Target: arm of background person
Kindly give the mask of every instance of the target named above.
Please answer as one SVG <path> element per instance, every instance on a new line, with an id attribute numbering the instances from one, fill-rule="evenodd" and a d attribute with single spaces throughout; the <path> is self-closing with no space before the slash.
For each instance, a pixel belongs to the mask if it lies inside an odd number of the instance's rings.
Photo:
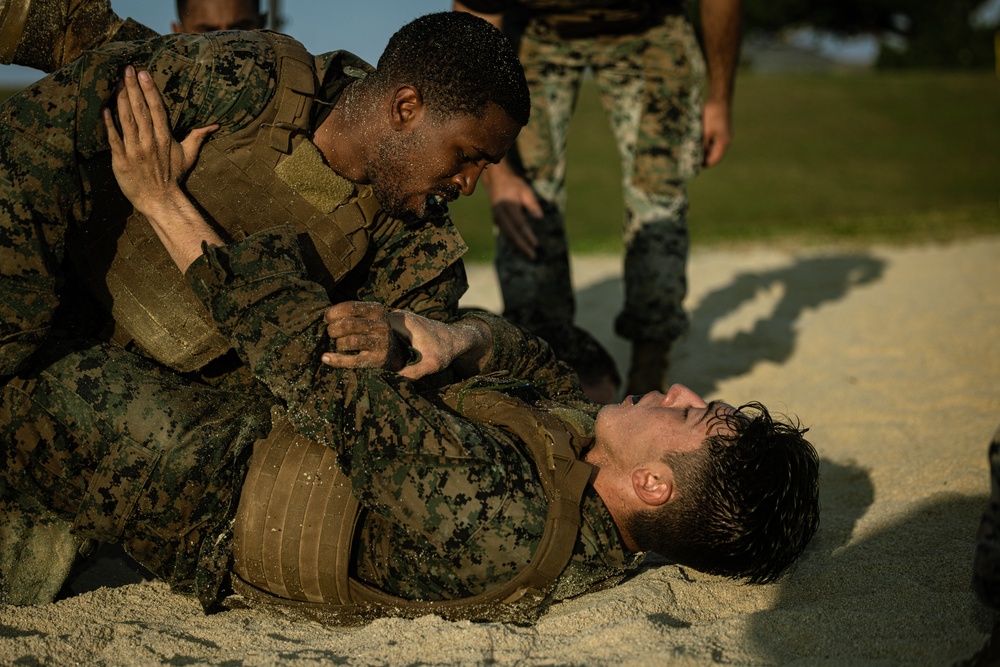
<path id="1" fill-rule="evenodd" d="M 700 0 L 700 14 L 708 71 L 708 94 L 703 110 L 703 132 L 704 166 L 709 167 L 719 163 L 725 154 L 732 140 L 732 106 L 734 83 L 739 57 L 742 27 L 742 0 Z"/>
<path id="2" fill-rule="evenodd" d="M 505 156 L 499 163 L 487 167 L 481 178 L 488 191 L 494 223 L 498 229 L 519 251 L 533 261 L 537 258 L 538 239 L 533 230 L 529 218 L 542 219 L 543 212 L 531 187 L 512 167 L 509 157 Z M 453 10 L 467 12 L 486 20 L 499 29 L 503 30 L 503 13 L 486 13 L 472 10 L 467 4 L 456 0 L 453 4 Z"/>

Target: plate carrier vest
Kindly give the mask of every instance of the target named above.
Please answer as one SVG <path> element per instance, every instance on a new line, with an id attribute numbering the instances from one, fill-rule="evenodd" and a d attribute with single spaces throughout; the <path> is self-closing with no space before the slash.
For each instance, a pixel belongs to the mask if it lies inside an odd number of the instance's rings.
<path id="1" fill-rule="evenodd" d="M 469 382 L 451 387 L 443 397 L 445 404 L 471 420 L 497 425 L 524 442 L 536 466 L 549 507 L 543 535 L 530 563 L 510 581 L 484 593 L 463 599 L 436 601 L 410 600 L 393 596 L 350 576 L 353 540 L 363 509 L 352 494 L 350 480 L 337 469 L 334 450 L 297 435 L 279 407 L 274 409 L 272 434 L 255 443 L 237 512 L 234 530 L 232 578 L 234 590 L 249 600 L 293 607 L 316 619 L 341 624 L 365 622 L 380 616 L 415 617 L 432 613 L 450 619 L 526 622 L 540 616 L 545 596 L 570 561 L 580 529 L 582 498 L 594 468 L 580 459 L 582 449 L 593 440 L 556 415 L 494 389 L 468 388 Z"/>
<path id="2" fill-rule="evenodd" d="M 312 252 L 304 252 L 309 276 L 332 293 L 336 282 L 361 261 L 367 251 L 370 231 L 380 225 L 403 223 L 386 214 L 368 186 L 359 187 L 330 213 L 323 213 L 275 174 L 275 166 L 311 135 L 310 115 L 317 87 L 314 58 L 296 41 L 281 34 L 265 32 L 278 57 L 278 84 L 273 98 L 255 120 L 237 132 L 213 137 L 204 144 L 197 163 L 185 182 L 186 189 L 204 213 L 235 241 L 279 224 L 292 224 Z M 196 370 L 230 350 L 230 344 L 218 331 L 211 315 L 196 298 L 143 215 L 135 211 L 123 225 L 87 224 L 74 259 L 85 278 L 110 306 L 115 323 L 114 341 L 123 345 L 133 341 L 151 357 L 183 373 Z"/>

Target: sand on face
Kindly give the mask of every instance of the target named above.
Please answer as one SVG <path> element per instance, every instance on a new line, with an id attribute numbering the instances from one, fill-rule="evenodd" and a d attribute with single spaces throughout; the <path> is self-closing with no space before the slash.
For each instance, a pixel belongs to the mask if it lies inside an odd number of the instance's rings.
<path id="1" fill-rule="evenodd" d="M 99 588 L 50 605 L 28 608 L 0 607 L 0 664 L 315 664 L 411 664 L 846 665 L 947 665 L 976 651 L 1000 616 L 977 602 L 970 587 L 974 538 L 989 487 L 986 447 L 1000 420 L 1000 236 L 943 245 L 821 249 L 744 247 L 694 250 L 689 267 L 691 331 L 674 350 L 671 377 L 706 396 L 739 403 L 752 399 L 801 418 L 821 456 L 821 528 L 805 555 L 787 576 L 773 585 L 747 586 L 654 561 L 622 586 L 558 604 L 533 627 L 447 622 L 435 617 L 381 620 L 359 628 L 328 627 L 270 610 L 239 609 L 205 617 L 194 599 L 172 594 L 162 583 L 146 582 Z M 621 300 L 620 258 L 608 256 L 574 257 L 579 322 L 606 343 L 624 372 L 628 345 L 613 335 L 611 320 Z M 491 267 L 472 264 L 466 305 L 500 308 Z M 113 565 L 88 573 L 113 583 Z"/>

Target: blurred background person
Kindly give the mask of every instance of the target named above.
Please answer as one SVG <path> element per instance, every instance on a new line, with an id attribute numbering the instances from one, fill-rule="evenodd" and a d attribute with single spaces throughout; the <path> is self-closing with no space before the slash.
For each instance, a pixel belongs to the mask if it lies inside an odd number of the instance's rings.
<path id="1" fill-rule="evenodd" d="M 699 7 L 704 49 L 699 45 L 683 0 L 465 0 L 453 3 L 453 9 L 473 12 L 504 30 L 516 45 L 532 94 L 532 117 L 506 159 L 483 174 L 497 230 L 496 267 L 507 317 L 550 341 L 558 355 L 583 377 L 592 373 L 585 360 L 594 356 L 577 353 L 580 341 L 589 342 L 573 324 L 575 307 L 565 227 L 565 155 L 567 131 L 585 71 L 591 70 L 615 137 L 621 162 L 625 210 L 623 233 L 625 305 L 615 321 L 615 333 L 632 342 L 632 357 L 625 393 L 638 394 L 666 387 L 671 345 L 689 328 L 684 307 L 688 245 L 686 183 L 703 167 L 719 163 L 730 144 L 733 86 L 741 42 L 742 0 L 701 0 Z"/>
<path id="2" fill-rule="evenodd" d="M 253 30 L 266 28 L 267 22 L 267 12 L 261 13 L 259 0 L 176 0 L 178 21 L 172 23 L 173 33 L 202 33 L 220 30 Z"/>

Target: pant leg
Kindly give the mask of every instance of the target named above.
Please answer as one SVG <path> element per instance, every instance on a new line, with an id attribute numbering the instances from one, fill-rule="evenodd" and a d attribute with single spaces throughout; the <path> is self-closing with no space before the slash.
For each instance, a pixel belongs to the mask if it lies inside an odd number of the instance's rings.
<path id="1" fill-rule="evenodd" d="M 640 36 L 608 40 L 594 63 L 595 75 L 603 101 L 609 113 L 622 164 L 625 219 L 623 224 L 625 297 L 624 309 L 616 319 L 616 332 L 626 339 L 670 343 L 687 330 L 687 317 L 682 305 L 686 294 L 686 263 L 688 247 L 686 182 L 698 172 L 701 162 L 701 116 L 704 63 L 691 27 L 682 17 L 672 16 Z"/>
<path id="2" fill-rule="evenodd" d="M 6 434 L 0 446 L 0 482 L 11 492 L 31 499 L 71 527 L 75 538 L 121 543 L 130 556 L 181 592 L 197 593 L 205 606 L 213 602 L 228 564 L 228 552 L 218 552 L 237 501 L 250 444 L 267 434 L 270 402 L 256 391 L 226 392 L 195 383 L 152 362 L 109 345 L 97 343 L 85 348 L 50 348 L 38 371 L 12 378 L 0 393 L 0 421 Z"/>
<path id="3" fill-rule="evenodd" d="M 557 42 L 540 40 L 529 31 L 521 37 L 519 53 L 529 86 L 532 109 L 528 125 L 520 132 L 511 159 L 533 189 L 544 211 L 543 219 L 531 222 L 540 244 L 536 261 L 530 260 L 498 234 L 495 263 L 504 303 L 504 316 L 533 331 L 566 327 L 572 324 L 575 307 L 570 275 L 569 255 L 565 229 L 565 146 L 569 124 L 576 102 L 585 63 L 585 55 Z"/>

